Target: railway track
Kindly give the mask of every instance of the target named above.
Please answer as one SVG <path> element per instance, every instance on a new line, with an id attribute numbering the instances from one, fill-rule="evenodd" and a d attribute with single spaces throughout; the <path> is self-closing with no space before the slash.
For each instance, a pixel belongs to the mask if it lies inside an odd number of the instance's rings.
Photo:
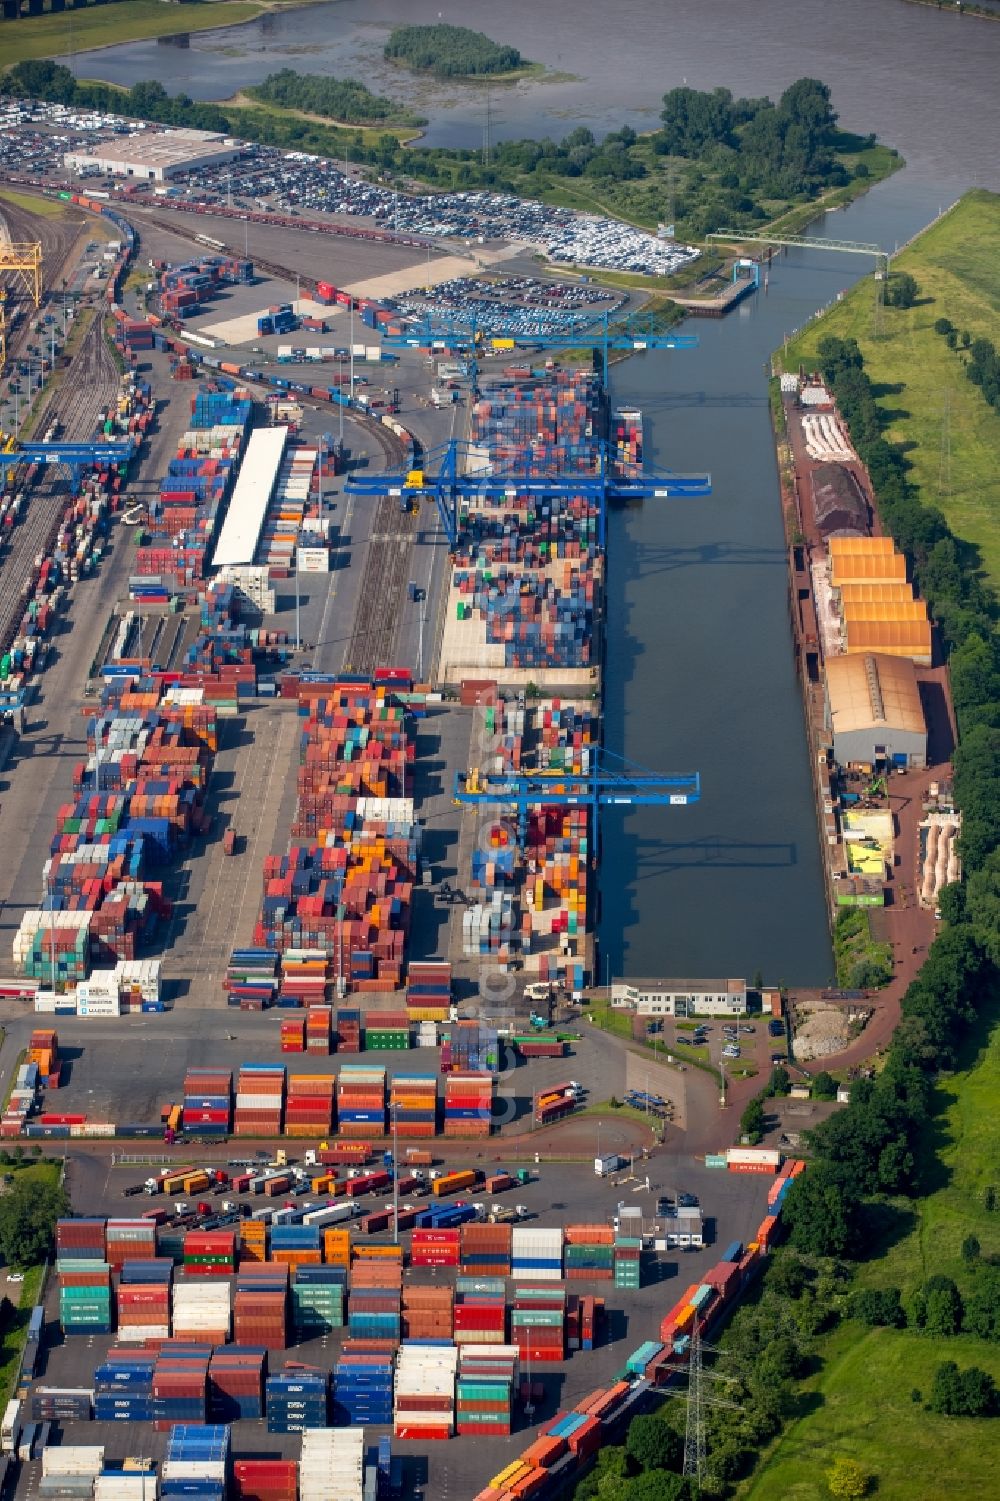
<path id="1" fill-rule="evenodd" d="M 0 650 L 5 651 L 12 643 L 32 589 L 36 558 L 50 550 L 70 494 L 66 477 L 57 471 L 45 474 L 31 486 L 26 498 L 26 515 L 9 533 L 9 545 L 0 556 Z M 67 441 L 87 441 L 94 435 L 100 413 L 117 392 L 118 374 L 104 338 L 101 316 L 98 311 L 65 372 L 61 386 L 50 397 L 43 411 L 40 433 L 56 418 Z"/>
<path id="2" fill-rule="evenodd" d="M 399 608 L 409 576 L 411 551 L 420 524 L 417 512 L 400 513 L 398 497 L 385 496 L 378 501 L 360 589 L 359 601 L 347 657 L 351 672 L 372 673 L 377 667 L 392 665 L 399 620 Z"/>

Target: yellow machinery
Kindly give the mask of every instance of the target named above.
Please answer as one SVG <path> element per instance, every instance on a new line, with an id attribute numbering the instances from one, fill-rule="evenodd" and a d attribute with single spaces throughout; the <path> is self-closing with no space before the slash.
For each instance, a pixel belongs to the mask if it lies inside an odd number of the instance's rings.
<path id="1" fill-rule="evenodd" d="M 17 243 L 0 240 L 0 273 L 13 273 L 18 283 L 32 299 L 36 310 L 40 305 L 42 293 L 42 248 L 40 242 L 28 243 Z"/>
<path id="2" fill-rule="evenodd" d="M 39 309 L 42 293 L 42 243 L 13 243 L 0 238 L 0 277 L 5 273 L 12 273 L 16 284 L 32 298 L 35 309 Z M 0 284 L 0 374 L 4 370 L 6 363 L 6 289 Z"/>

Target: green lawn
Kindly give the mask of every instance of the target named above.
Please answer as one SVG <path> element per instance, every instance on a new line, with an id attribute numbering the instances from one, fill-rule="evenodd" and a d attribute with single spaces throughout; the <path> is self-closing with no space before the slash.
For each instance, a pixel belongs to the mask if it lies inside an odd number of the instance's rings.
<path id="1" fill-rule="evenodd" d="M 62 201 L 19 192 L 4 187 L 0 191 L 0 199 L 41 217 L 56 217 L 64 215 L 67 210 L 67 204 Z"/>
<path id="2" fill-rule="evenodd" d="M 74 56 L 81 51 L 164 35 L 198 31 L 248 21 L 275 7 L 274 0 L 200 0 L 182 5 L 165 4 L 162 0 L 128 0 L 128 2 L 24 18 L 14 23 L 3 23 L 2 61 L 5 67 L 24 60 L 52 57 L 62 60 L 71 47 Z M 297 4 L 309 4 L 312 0 L 296 0 Z"/>
<path id="3" fill-rule="evenodd" d="M 1000 195 L 978 190 L 965 195 L 959 205 L 892 261 L 893 269 L 913 273 L 919 287 L 919 304 L 910 310 L 885 309 L 882 338 L 872 338 L 872 279 L 865 278 L 837 305 L 790 343 L 781 356 L 785 369 L 814 365 L 818 342 L 827 335 L 857 338 L 869 374 L 875 385 L 889 387 L 880 403 L 892 414 L 886 436 L 907 445 L 912 479 L 926 503 L 941 506 L 955 534 L 978 545 L 988 574 L 995 585 L 1000 584 L 1000 418 L 965 375 L 962 360 L 932 328 L 936 320 L 946 316 L 958 330 L 997 340 L 1000 321 Z M 946 392 L 949 406 L 950 476 L 941 474 Z"/>
<path id="4" fill-rule="evenodd" d="M 802 1388 L 820 1400 L 816 1409 L 789 1426 L 739 1495 L 751 1501 L 811 1501 L 827 1495 L 821 1476 L 836 1457 L 848 1454 L 877 1475 L 879 1501 L 933 1501 L 948 1495 L 975 1497 L 1000 1494 L 1000 1427 L 930 1415 L 909 1399 L 914 1386 L 927 1393 L 935 1366 L 946 1359 L 987 1369 L 1000 1383 L 1000 1347 L 968 1336 L 943 1340 L 908 1331 L 868 1330 L 850 1320 L 816 1344 L 822 1367 Z M 988 1038 L 968 1067 L 945 1078 L 937 1089 L 939 1110 L 929 1148 L 937 1151 L 941 1186 L 921 1201 L 898 1200 L 900 1232 L 857 1269 L 859 1286 L 899 1287 L 905 1294 L 935 1273 L 953 1276 L 960 1288 L 970 1282 L 959 1251 L 966 1236 L 976 1234 L 984 1256 L 1000 1254 L 1000 1214 L 988 1214 L 982 1204 L 982 1189 L 1000 1180 L 996 1103 L 1000 1095 L 1000 1002 Z"/>
<path id="5" fill-rule="evenodd" d="M 815 1409 L 788 1427 L 757 1474 L 735 1492 L 746 1501 L 829 1501 L 825 1474 L 836 1458 L 851 1457 L 875 1478 L 871 1491 L 881 1501 L 941 1501 L 944 1497 L 985 1498 L 1000 1494 L 1000 1429 L 996 1420 L 955 1419 L 932 1414 L 910 1396 L 915 1387 L 926 1399 L 935 1367 L 944 1360 L 955 1360 L 961 1368 L 976 1364 L 1000 1380 L 1000 1348 L 969 1337 L 934 1339 L 904 1331 L 874 1330 L 861 1332 L 856 1325 L 846 1325 L 821 1343 L 824 1362 L 821 1372 L 803 1384 L 804 1395 L 817 1403 Z"/>

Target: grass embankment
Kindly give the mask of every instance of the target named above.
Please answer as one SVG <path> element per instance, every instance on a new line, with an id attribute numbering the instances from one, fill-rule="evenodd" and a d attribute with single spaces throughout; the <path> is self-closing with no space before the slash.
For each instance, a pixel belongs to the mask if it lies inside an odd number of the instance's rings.
<path id="1" fill-rule="evenodd" d="M 834 931 L 834 950 L 838 985 L 847 989 L 878 988 L 888 983 L 894 972 L 892 949 L 890 944 L 876 941 L 873 937 L 867 910 L 858 908 L 839 909 Z"/>
<path id="2" fill-rule="evenodd" d="M 35 215 L 42 217 L 62 217 L 66 212 L 68 205 L 64 202 L 20 192 L 3 187 L 0 191 L 0 199 Z"/>
<path id="3" fill-rule="evenodd" d="M 789 1426 L 755 1474 L 737 1493 L 748 1501 L 826 1501 L 825 1473 L 837 1457 L 850 1456 L 876 1478 L 878 1501 L 935 1501 L 947 1495 L 974 1497 L 997 1494 L 1000 1471 L 996 1420 L 949 1418 L 927 1412 L 924 1406 L 935 1367 L 946 1360 L 987 1370 L 1000 1384 L 1000 1346 L 970 1336 L 934 1337 L 908 1330 L 870 1329 L 849 1321 L 816 1342 L 819 1370 L 803 1384 L 806 1414 Z M 977 1236 L 984 1257 L 1000 1255 L 1000 1214 L 986 1211 L 983 1191 L 1000 1180 L 996 1141 L 996 1101 L 1000 1096 L 1000 1026 L 995 1026 L 980 1054 L 969 1068 L 946 1077 L 937 1087 L 936 1139 L 940 1187 L 921 1200 L 899 1200 L 899 1214 L 912 1216 L 912 1228 L 857 1267 L 858 1286 L 900 1289 L 904 1298 L 935 1273 L 953 1278 L 960 1288 L 969 1286 L 970 1275 L 960 1253 L 966 1236 Z"/>
<path id="4" fill-rule="evenodd" d="M 885 308 L 880 338 L 872 335 L 872 281 L 866 277 L 840 302 L 791 341 L 781 355 L 785 369 L 815 365 L 819 341 L 828 336 L 857 339 L 869 376 L 884 393 L 880 403 L 889 420 L 886 438 L 906 446 L 911 480 L 925 503 L 939 507 L 958 536 L 977 545 L 989 580 L 1000 586 L 1000 416 L 988 406 L 979 389 L 965 375 L 962 350 L 952 350 L 933 325 L 946 316 L 960 332 L 996 340 L 1000 306 L 1000 196 L 981 190 L 972 192 L 892 261 L 892 270 L 912 273 L 920 289 L 917 304 L 909 309 Z"/>
<path id="5" fill-rule="evenodd" d="M 2 65 L 7 68 L 21 61 L 46 58 L 135 41 L 232 25 L 256 19 L 265 12 L 292 7 L 277 0 L 200 0 L 182 5 L 163 4 L 163 0 L 130 0 L 126 3 L 96 6 L 33 17 L 26 16 L 3 27 Z M 294 6 L 313 4 L 317 0 L 294 0 Z"/>
<path id="6" fill-rule="evenodd" d="M 31 1311 L 38 1299 L 41 1286 L 43 1267 L 34 1265 L 25 1271 L 23 1283 L 3 1285 L 3 1273 L 0 1273 L 0 1289 L 17 1306 L 0 1342 L 0 1406 L 5 1406 L 13 1394 Z M 11 1174 L 17 1182 L 24 1180 L 53 1185 L 58 1183 L 60 1175 L 60 1163 L 44 1159 L 19 1165 L 0 1166 L 0 1172 Z"/>

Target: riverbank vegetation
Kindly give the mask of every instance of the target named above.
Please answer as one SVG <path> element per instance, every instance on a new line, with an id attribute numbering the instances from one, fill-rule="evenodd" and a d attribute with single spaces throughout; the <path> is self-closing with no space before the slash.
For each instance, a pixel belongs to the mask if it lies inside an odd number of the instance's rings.
<path id="1" fill-rule="evenodd" d="M 249 98 L 259 102 L 322 117 L 342 124 L 357 125 L 380 125 L 395 123 L 408 127 L 425 123 L 422 119 L 412 116 L 395 101 L 385 96 L 373 94 L 360 80 L 340 79 L 325 75 L 305 74 L 286 68 L 268 76 L 261 84 L 246 87 L 243 92 Z"/>
<path id="2" fill-rule="evenodd" d="M 466 27 L 447 24 L 401 26 L 393 29 L 383 50 L 386 60 L 403 64 L 412 69 L 446 79 L 490 77 L 513 73 L 526 65 L 517 48 L 497 43 L 483 33 Z"/>
<path id="3" fill-rule="evenodd" d="M 782 357 L 787 369 L 818 364 L 820 339 L 831 337 L 856 341 L 874 386 L 883 437 L 902 451 L 909 485 L 921 505 L 944 514 L 956 535 L 977 547 L 989 582 L 1000 587 L 1000 466 L 996 461 L 1000 419 L 969 376 L 972 343 L 985 339 L 996 341 L 1000 304 L 1000 265 L 996 256 L 1000 237 L 1000 196 L 979 190 L 970 193 L 892 261 L 893 272 L 909 272 L 917 283 L 918 293 L 913 307 L 885 309 L 878 338 L 872 328 L 872 282 L 867 278 L 789 344 Z M 954 340 L 935 331 L 942 321 L 954 329 Z"/>
<path id="4" fill-rule="evenodd" d="M 182 5 L 163 4 L 163 0 L 122 0 L 111 4 L 104 3 L 71 10 L 68 2 L 64 11 L 22 16 L 18 21 L 3 23 L 2 66 L 9 67 L 26 60 L 48 58 L 157 37 L 184 34 L 251 21 L 269 11 L 285 7 L 273 0 L 190 0 Z M 294 0 L 295 5 L 317 3 L 317 0 Z"/>
<path id="5" fill-rule="evenodd" d="M 867 910 L 860 908 L 844 908 L 839 910 L 834 930 L 834 952 L 838 985 L 846 989 L 879 989 L 891 981 L 894 971 L 894 963 L 891 945 L 874 939 Z"/>
<path id="6" fill-rule="evenodd" d="M 599 140 L 583 125 L 562 139 L 497 142 L 488 165 L 477 151 L 419 147 L 408 154 L 406 169 L 421 181 L 447 188 L 494 188 L 594 212 L 609 213 L 646 229 L 671 221 L 679 239 L 695 239 L 720 228 L 751 230 L 806 204 L 812 212 L 830 194 L 845 202 L 900 166 L 898 154 L 868 138 L 839 132 L 826 85 L 805 77 L 787 88 L 779 101 L 736 99 L 725 88 L 707 92 L 680 87 L 663 96 L 662 129 L 640 136 L 628 126 Z"/>

